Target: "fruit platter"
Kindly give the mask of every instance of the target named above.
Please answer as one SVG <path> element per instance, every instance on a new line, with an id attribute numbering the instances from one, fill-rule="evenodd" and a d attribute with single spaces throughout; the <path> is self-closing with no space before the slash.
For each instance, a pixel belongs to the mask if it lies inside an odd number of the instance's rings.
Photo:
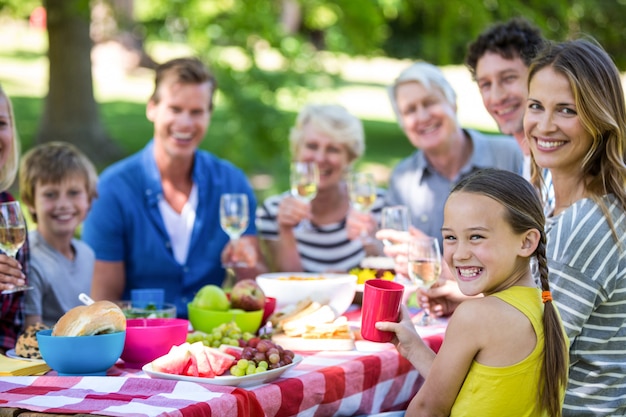
<path id="1" fill-rule="evenodd" d="M 150 377 L 198 382 L 219 385 L 240 386 L 245 387 L 272 381 L 301 361 L 302 357 L 274 342 L 267 336 L 259 337 L 257 333 L 266 305 L 266 298 L 262 290 L 251 280 L 244 280 L 237 283 L 228 295 L 219 287 L 212 285 L 203 287 L 188 306 L 190 319 L 193 329 L 187 336 L 185 343 L 172 346 L 168 353 L 143 366 L 142 370 Z"/>
<path id="2" fill-rule="evenodd" d="M 294 354 L 292 350 L 287 350 L 267 339 L 253 337 L 243 347 L 227 345 L 222 345 L 218 348 L 208 347 L 201 341 L 174 346 L 168 354 L 156 359 L 142 368 L 145 373 L 153 378 L 159 378 L 198 382 L 208 384 L 247 387 L 272 381 L 279 377 L 286 371 L 302 361 L 302 356 Z"/>
<path id="3" fill-rule="evenodd" d="M 153 370 L 152 363 L 144 365 L 142 369 L 146 374 L 153 378 L 157 378 L 177 380 L 218 385 L 232 386 L 245 388 L 265 383 L 271 382 L 279 378 L 283 373 L 299 364 L 302 360 L 301 355 L 295 355 L 292 363 L 288 365 L 261 373 L 256 373 L 244 376 L 234 376 L 227 372 L 223 375 L 212 378 L 198 377 L 183 375 L 170 374 Z"/>
<path id="4" fill-rule="evenodd" d="M 187 341 L 180 345 L 172 347 L 169 353 L 156 359 L 142 368 L 151 377 L 199 382 L 219 385 L 240 386 L 244 387 L 272 381 L 280 376 L 288 369 L 300 362 L 302 358 L 270 340 L 251 335 L 246 335 L 246 340 L 242 339 L 243 333 L 237 328 L 235 323 L 230 323 L 222 326 L 211 334 L 207 334 L 197 331 L 189 335 Z M 218 348 L 212 346 L 220 344 Z"/>

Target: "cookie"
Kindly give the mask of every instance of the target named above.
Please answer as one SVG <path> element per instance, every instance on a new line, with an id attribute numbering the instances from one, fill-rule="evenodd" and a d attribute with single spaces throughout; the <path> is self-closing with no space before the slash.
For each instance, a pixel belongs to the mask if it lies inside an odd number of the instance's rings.
<path id="1" fill-rule="evenodd" d="M 42 358 L 40 353 L 36 336 L 36 333 L 41 330 L 50 329 L 42 323 L 37 323 L 29 326 L 26 329 L 18 338 L 15 349 L 17 355 L 25 358 L 36 359 L 40 359 Z"/>

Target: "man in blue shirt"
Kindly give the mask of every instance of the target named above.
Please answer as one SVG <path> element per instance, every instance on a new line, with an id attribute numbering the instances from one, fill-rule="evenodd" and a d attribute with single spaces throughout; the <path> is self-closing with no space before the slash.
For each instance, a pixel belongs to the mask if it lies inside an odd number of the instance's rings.
<path id="1" fill-rule="evenodd" d="M 244 173 L 232 164 L 198 148 L 208 128 L 213 108 L 213 97 L 217 82 L 203 64 L 195 58 L 182 58 L 168 61 L 156 69 L 155 89 L 147 105 L 147 117 L 154 125 L 154 137 L 143 150 L 107 168 L 101 175 L 96 199 L 84 225 L 83 238 L 96 252 L 96 262 L 92 286 L 92 297 L 97 300 L 104 299 L 113 300 L 130 299 L 130 290 L 137 288 L 164 288 L 167 302 L 175 304 L 180 317 L 187 317 L 187 305 L 201 287 L 207 284 L 221 285 L 225 277 L 224 262 L 244 261 L 248 266 L 235 268 L 237 279 L 251 278 L 267 270 L 259 248 L 254 221 L 250 221 L 247 229 L 234 248 L 219 223 L 219 201 L 222 193 L 243 193 L 248 195 L 249 213 L 256 213 L 256 199 Z"/>

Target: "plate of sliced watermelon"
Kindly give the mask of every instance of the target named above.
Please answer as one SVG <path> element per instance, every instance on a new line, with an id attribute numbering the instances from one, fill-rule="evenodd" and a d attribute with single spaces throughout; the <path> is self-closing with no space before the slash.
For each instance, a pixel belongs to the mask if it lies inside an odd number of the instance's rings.
<path id="1" fill-rule="evenodd" d="M 282 367 L 250 375 L 240 376 L 234 376 L 230 374 L 230 371 L 226 371 L 218 376 L 212 376 L 201 371 L 202 367 L 199 366 L 198 376 L 191 376 L 186 374 L 158 371 L 154 369 L 157 361 L 156 369 L 163 369 L 163 357 L 157 359 L 143 366 L 142 370 L 152 378 L 157 378 L 186 381 L 200 383 L 206 383 L 216 385 L 220 385 L 244 387 L 248 387 L 265 383 L 270 382 L 278 378 L 285 372 L 300 363 L 303 358 L 299 355 L 295 355 L 291 363 Z M 221 358 L 218 352 L 213 351 L 218 357 L 217 361 L 222 362 L 227 357 L 232 358 L 227 367 L 229 368 L 234 357 L 227 354 Z M 217 367 L 214 359 L 208 359 L 212 363 L 213 369 Z"/>

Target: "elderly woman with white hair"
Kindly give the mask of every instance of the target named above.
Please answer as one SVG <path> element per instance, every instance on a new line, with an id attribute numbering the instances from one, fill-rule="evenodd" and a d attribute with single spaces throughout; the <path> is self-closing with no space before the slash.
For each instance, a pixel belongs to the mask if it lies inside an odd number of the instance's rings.
<path id="1" fill-rule="evenodd" d="M 515 141 L 510 138 L 488 136 L 476 131 L 461 127 L 457 115 L 456 93 L 438 67 L 426 62 L 416 62 L 403 71 L 389 88 L 389 96 L 400 126 L 411 143 L 418 150 L 397 164 L 392 173 L 386 196 L 386 205 L 404 205 L 409 208 L 411 225 L 428 236 L 438 237 L 441 244 L 441 232 L 444 205 L 450 191 L 462 178 L 481 168 L 499 168 L 522 174 L 523 157 Z M 380 231 L 377 236 L 387 238 L 386 231 Z M 393 247 L 389 247 L 387 253 L 393 252 Z"/>
<path id="2" fill-rule="evenodd" d="M 257 228 L 273 269 L 278 271 L 309 272 L 347 271 L 358 266 L 364 257 L 382 254 L 381 247 L 376 239 L 363 239 L 359 235 L 351 239 L 347 236 L 346 221 L 351 206 L 345 178 L 353 163 L 364 153 L 365 147 L 364 131 L 361 121 L 340 105 L 309 104 L 302 109 L 290 134 L 290 145 L 294 161 L 314 162 L 318 165 L 320 176 L 317 194 L 310 204 L 291 196 L 289 192 L 269 197 L 257 209 Z M 383 195 L 381 191 L 371 210 L 373 217 L 378 218 L 383 205 Z M 310 221 L 310 227 L 295 227 L 306 218 Z M 374 233 L 375 229 L 369 228 L 370 233 Z"/>

